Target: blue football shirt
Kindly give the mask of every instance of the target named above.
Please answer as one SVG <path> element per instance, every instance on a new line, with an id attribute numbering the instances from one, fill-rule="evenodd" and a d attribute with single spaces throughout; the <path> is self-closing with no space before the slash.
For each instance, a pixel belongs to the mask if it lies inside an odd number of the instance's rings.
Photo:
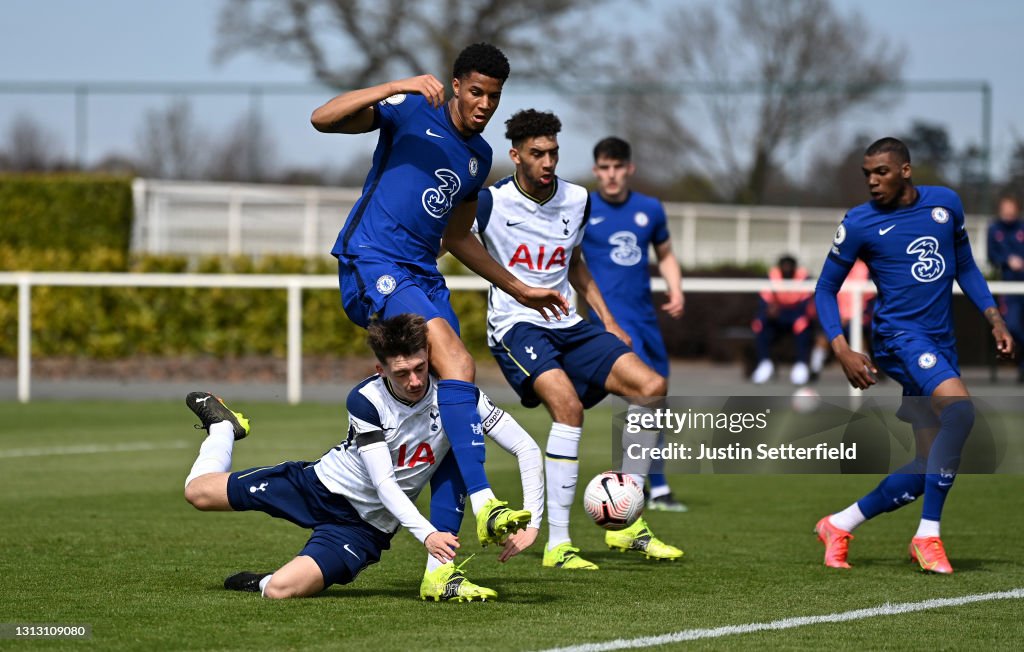
<path id="1" fill-rule="evenodd" d="M 837 231 L 828 259 L 848 270 L 859 257 L 864 260 L 878 289 L 873 325 L 875 338 L 894 337 L 905 333 L 926 335 L 943 344 L 951 344 L 954 340 L 952 317 L 952 286 L 954 279 L 962 273 L 976 271 L 971 255 L 962 202 L 954 191 L 940 186 L 917 186 L 918 198 L 912 205 L 893 209 L 880 209 L 871 201 L 849 210 Z M 993 302 L 986 286 L 975 292 L 972 286 L 969 294 L 981 309 Z M 822 281 L 828 276 L 829 268 L 827 264 L 822 275 Z M 830 340 L 839 334 L 829 332 Z M 960 278 L 961 286 L 967 278 Z"/>
<path id="2" fill-rule="evenodd" d="M 375 106 L 373 127 L 381 131 L 360 199 L 355 204 L 339 234 L 331 253 L 336 256 L 362 257 L 371 256 L 434 271 L 442 236 L 453 207 L 460 202 L 475 200 L 489 173 L 492 161 L 492 149 L 479 133 L 466 138 L 452 124 L 447 103 L 435 109 L 419 94 L 400 94 L 385 99 Z"/>
<path id="3" fill-rule="evenodd" d="M 656 319 L 650 289 L 649 246 L 664 243 L 669 237 L 666 216 L 661 202 L 655 198 L 631 191 L 626 200 L 619 204 L 611 203 L 602 198 L 599 192 L 595 191 L 591 193 L 591 215 L 581 246 L 588 267 L 603 296 L 610 311 L 617 321 L 626 322 Z"/>

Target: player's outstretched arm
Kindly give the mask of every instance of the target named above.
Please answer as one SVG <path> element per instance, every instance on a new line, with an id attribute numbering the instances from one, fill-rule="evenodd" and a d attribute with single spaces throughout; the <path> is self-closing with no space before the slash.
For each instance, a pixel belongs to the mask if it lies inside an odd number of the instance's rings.
<path id="1" fill-rule="evenodd" d="M 456 536 L 450 533 L 440 532 L 425 518 L 421 515 L 413 503 L 397 484 L 390 452 L 385 442 L 383 440 L 366 445 L 360 445 L 358 449 L 362 461 L 382 503 L 388 511 L 426 547 L 431 555 L 443 563 L 454 560 L 459 543 Z"/>
<path id="2" fill-rule="evenodd" d="M 619 326 L 604 301 L 603 297 L 582 256 L 581 249 L 578 245 L 573 250 L 570 259 L 568 274 L 569 281 L 572 286 L 587 303 L 600 319 L 606 330 L 617 337 L 629 346 L 633 346 L 630 337 Z"/>
<path id="3" fill-rule="evenodd" d="M 333 98 L 313 111 L 310 122 L 318 131 L 326 133 L 346 133 L 351 134 L 368 132 L 373 128 L 374 112 L 373 105 L 393 95 L 404 93 L 423 95 L 434 107 L 438 107 L 444 102 L 444 87 L 434 76 L 429 74 L 389 82 L 371 87 L 347 92 Z"/>
<path id="4" fill-rule="evenodd" d="M 442 248 L 446 249 L 476 274 L 484 278 L 511 296 L 522 305 L 538 310 L 546 320 L 557 319 L 569 314 L 567 301 L 557 290 L 545 288 L 536 288 L 525 284 L 496 262 L 472 232 L 472 227 L 476 212 L 476 202 L 462 202 L 453 208 L 450 220 L 442 240 Z"/>
<path id="5" fill-rule="evenodd" d="M 667 301 L 660 308 L 674 319 L 682 318 L 684 312 L 685 300 L 681 287 L 682 277 L 679 262 L 672 249 L 671 240 L 666 240 L 654 246 L 658 260 L 658 268 L 667 285 Z"/>
<path id="6" fill-rule="evenodd" d="M 832 347 L 834 353 L 851 385 L 863 390 L 876 383 L 877 369 L 868 356 L 851 349 L 842 330 L 837 295 L 850 269 L 827 257 L 815 290 L 815 300 L 819 321 Z"/>
<path id="7" fill-rule="evenodd" d="M 540 448 L 529 434 L 508 414 L 496 407 L 485 397 L 481 397 L 481 404 L 491 408 L 487 415 L 480 414 L 484 423 L 498 419 L 485 433 L 504 449 L 517 457 L 521 478 L 525 509 L 531 512 L 531 520 L 528 527 L 509 536 L 498 558 L 500 562 L 505 562 L 529 547 L 536 541 L 542 521 L 544 506 L 544 485 L 543 458 Z"/>

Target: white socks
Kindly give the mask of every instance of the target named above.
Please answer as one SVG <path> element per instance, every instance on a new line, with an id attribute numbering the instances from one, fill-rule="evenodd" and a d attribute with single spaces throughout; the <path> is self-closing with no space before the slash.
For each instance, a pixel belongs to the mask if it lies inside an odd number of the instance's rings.
<path id="1" fill-rule="evenodd" d="M 432 572 L 436 570 L 441 567 L 443 563 L 431 555 L 428 554 L 426 568 L 426 572 Z"/>
<path id="2" fill-rule="evenodd" d="M 259 585 L 261 596 L 265 597 L 265 588 L 269 583 L 273 575 L 269 575 L 260 580 Z"/>
<path id="3" fill-rule="evenodd" d="M 203 441 L 196 460 L 185 482 L 186 487 L 194 478 L 210 473 L 230 471 L 234 441 L 234 429 L 232 424 L 226 420 L 210 425 L 208 437 Z"/>
<path id="4" fill-rule="evenodd" d="M 474 515 L 478 513 L 482 510 L 487 501 L 495 498 L 495 495 L 490 487 L 476 491 L 470 495 L 471 508 Z"/>
<path id="5" fill-rule="evenodd" d="M 866 520 L 857 503 L 853 503 L 852 505 L 845 509 L 830 516 L 829 520 L 832 525 L 848 532 L 851 532 Z"/>
<path id="6" fill-rule="evenodd" d="M 548 550 L 562 543 L 570 541 L 569 526 L 569 512 L 574 499 L 578 476 L 578 451 L 582 428 L 555 422 L 551 427 L 546 447 L 545 464 L 549 533 Z"/>
<path id="7" fill-rule="evenodd" d="M 653 414 L 650 408 L 640 405 L 630 405 L 627 410 L 627 425 L 623 428 L 622 437 L 622 449 L 623 453 L 621 470 L 631 476 L 640 487 L 644 487 L 646 479 L 651 467 L 651 458 L 647 453 L 657 447 L 660 434 L 659 430 L 640 429 L 639 424 L 654 422 L 649 419 Z M 638 448 L 644 454 L 638 455 L 629 453 Z"/>
<path id="8" fill-rule="evenodd" d="M 671 493 L 671 488 L 667 485 L 651 486 L 650 491 L 650 496 L 652 499 L 667 495 Z"/>
<path id="9" fill-rule="evenodd" d="M 866 520 L 856 502 L 847 508 L 830 516 L 829 519 L 832 525 L 846 531 L 851 532 Z M 936 521 L 921 519 L 918 529 L 914 537 L 940 537 L 940 523 Z"/>
<path id="10" fill-rule="evenodd" d="M 931 520 L 921 519 L 918 530 L 915 535 L 915 538 L 920 537 L 940 537 L 940 522 Z"/>

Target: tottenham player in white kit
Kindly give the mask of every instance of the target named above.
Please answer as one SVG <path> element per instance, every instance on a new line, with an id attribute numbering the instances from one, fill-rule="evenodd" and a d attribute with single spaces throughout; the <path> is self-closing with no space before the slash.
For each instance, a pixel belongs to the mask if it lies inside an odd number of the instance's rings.
<path id="1" fill-rule="evenodd" d="M 458 469 L 437 409 L 436 380 L 428 374 L 427 323 L 420 315 L 404 314 L 368 326 L 368 341 L 378 359 L 377 374 L 357 385 L 348 396 L 349 427 L 347 439 L 314 462 L 290 462 L 230 473 L 233 443 L 249 434 L 249 420 L 227 408 L 220 399 L 206 392 L 191 392 L 185 401 L 209 432 L 186 482 L 185 498 L 202 511 L 257 510 L 313 530 L 310 539 L 294 559 L 272 573 L 242 572 L 225 579 L 225 589 L 261 592 L 267 598 L 307 597 L 331 585 L 351 582 L 362 569 L 378 560 L 401 524 L 424 545 L 435 562 L 423 576 L 420 598 L 458 601 L 497 598 L 496 591 L 470 583 L 453 560 L 460 545 L 455 534 L 437 529 L 419 513 L 413 501 L 429 480 L 434 493 L 460 486 Z M 529 528 L 512 534 L 498 531 L 494 536 L 507 541 L 500 559 L 505 561 L 535 539 L 543 508 L 543 475 L 540 449 L 513 419 L 480 393 L 477 407 L 484 433 L 519 459 L 525 502 L 534 516 Z"/>
<path id="2" fill-rule="evenodd" d="M 591 203 L 587 190 L 555 176 L 558 155 L 557 134 L 562 126 L 556 115 L 529 110 L 516 113 L 506 123 L 506 137 L 512 141 L 510 154 L 516 173 L 480 193 L 477 209 L 476 229 L 490 254 L 520 280 L 531 286 L 557 289 L 565 297 L 573 287 L 600 317 L 605 330 L 583 320 L 573 309 L 559 321 L 547 321 L 536 311 L 524 307 L 499 288 L 491 286 L 488 305 L 488 340 L 506 378 L 528 408 L 544 403 L 553 420 L 546 446 L 546 478 L 549 536 L 542 563 L 548 567 L 595 570 L 598 566 L 580 556 L 569 535 L 569 514 L 577 486 L 579 444 L 585 411 L 609 394 L 652 399 L 666 395 L 667 382 L 637 357 L 628 346 L 629 338 L 616 324 L 582 258 L 580 246 Z M 606 543 L 614 549 L 639 551 L 649 558 L 674 559 L 683 555 L 682 551 L 655 538 L 642 518 L 626 530 L 606 533 Z M 635 479 L 643 486 L 646 469 L 638 469 Z"/>

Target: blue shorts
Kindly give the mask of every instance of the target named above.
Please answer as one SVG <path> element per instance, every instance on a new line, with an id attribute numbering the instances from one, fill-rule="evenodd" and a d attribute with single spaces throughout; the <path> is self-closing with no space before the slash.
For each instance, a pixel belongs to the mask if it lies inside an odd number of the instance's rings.
<path id="1" fill-rule="evenodd" d="M 663 377 L 668 378 L 670 371 L 667 351 L 656 317 L 652 314 L 650 319 L 642 318 L 631 320 L 616 319 L 617 323 L 632 341 L 632 349 L 642 361 Z M 591 323 L 603 329 L 603 324 L 595 314 L 591 314 Z"/>
<path id="2" fill-rule="evenodd" d="M 282 463 L 272 467 L 255 468 L 231 473 L 228 480 L 227 491 L 230 506 L 237 511 L 261 511 L 275 517 L 288 520 L 302 527 L 312 529 L 313 533 L 302 550 L 297 554 L 311 557 L 318 565 L 323 575 L 325 588 L 333 584 L 345 584 L 351 582 L 368 565 L 378 562 L 383 551 L 390 548 L 390 541 L 394 533 L 385 533 L 363 521 L 356 510 L 344 497 L 330 492 L 320 481 L 313 468 L 313 463 L 295 461 Z"/>
<path id="3" fill-rule="evenodd" d="M 403 313 L 414 313 L 422 316 L 428 321 L 439 316 L 449 322 L 456 334 L 460 333 L 459 322 L 451 306 L 449 291 L 441 274 L 426 274 L 422 271 L 400 265 L 391 261 L 372 258 L 339 257 L 339 284 L 344 311 L 351 321 L 365 329 L 373 318 L 387 319 Z"/>
<path id="4" fill-rule="evenodd" d="M 874 362 L 888 375 L 903 386 L 903 397 L 929 397 L 941 383 L 951 378 L 960 378 L 957 353 L 954 345 L 943 345 L 926 336 L 918 335 L 903 335 L 893 338 L 876 338 L 873 344 Z M 912 423 L 917 427 L 935 427 L 939 422 L 930 410 L 926 401 L 909 399 L 904 401 L 898 414 L 901 419 Z"/>
<path id="5" fill-rule="evenodd" d="M 584 407 L 588 408 L 600 402 L 607 394 L 605 382 L 616 360 L 632 350 L 612 334 L 585 321 L 566 328 L 549 328 L 525 322 L 517 324 L 504 335 L 499 346 L 491 347 L 491 351 L 508 381 L 526 407 L 536 407 L 542 402 L 533 389 L 533 380 L 545 371 L 560 368 L 569 376 Z"/>

